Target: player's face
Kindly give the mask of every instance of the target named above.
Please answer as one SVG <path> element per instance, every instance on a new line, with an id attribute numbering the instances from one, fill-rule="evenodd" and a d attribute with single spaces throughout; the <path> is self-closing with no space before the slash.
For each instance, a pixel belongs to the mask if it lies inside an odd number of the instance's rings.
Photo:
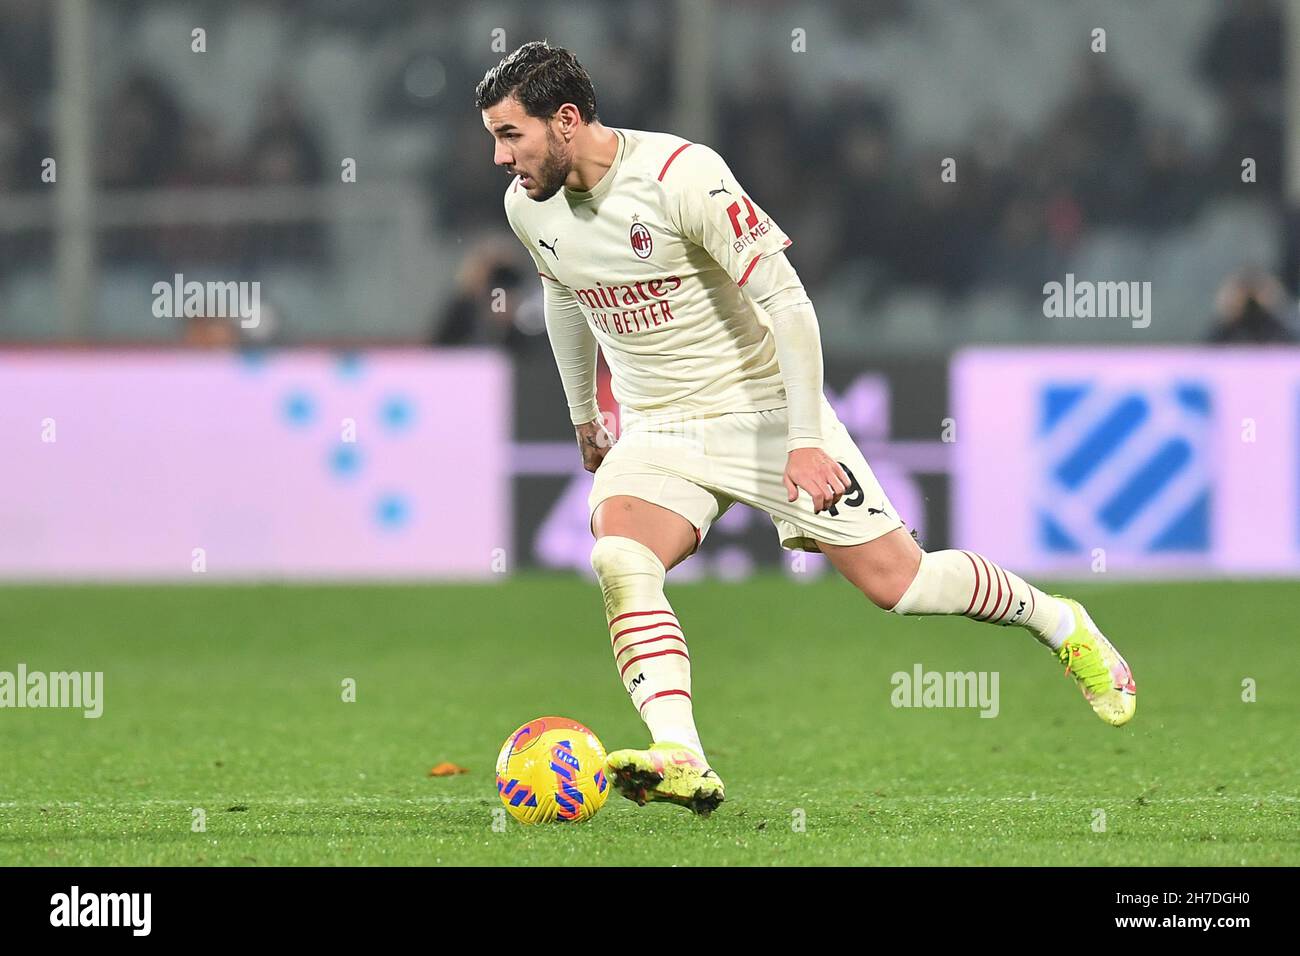
<path id="1" fill-rule="evenodd" d="M 494 106 L 482 111 L 484 124 L 495 140 L 494 163 L 522 177 L 521 184 L 530 198 L 538 202 L 548 200 L 562 187 L 571 170 L 572 156 L 553 126 L 553 122 L 529 116 L 515 98 L 509 97 Z"/>

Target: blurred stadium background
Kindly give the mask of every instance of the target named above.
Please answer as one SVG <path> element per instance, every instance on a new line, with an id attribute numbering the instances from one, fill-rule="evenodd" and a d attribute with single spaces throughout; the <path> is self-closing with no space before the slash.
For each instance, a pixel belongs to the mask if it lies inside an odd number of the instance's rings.
<path id="1" fill-rule="evenodd" d="M 1300 244 L 1300 4 L 1275 1 L 980 0 L 458 3 L 433 0 L 222 2 L 0 0 L 0 425 L 7 457 L 0 575 L 17 578 L 180 577 L 204 570 L 237 577 L 487 576 L 525 566 L 587 568 L 585 489 L 542 324 L 539 286 L 501 211 L 504 176 L 471 99 L 474 84 L 506 51 L 539 36 L 574 49 L 593 75 L 606 124 L 674 132 L 716 146 L 796 242 L 789 255 L 811 292 L 825 336 L 828 393 L 928 545 L 983 547 L 1025 572 L 1077 573 L 1108 572 L 1294 572 L 1300 568 L 1300 361 L 1293 350 Z M 1045 317 L 1043 286 L 1067 279 L 1150 282 L 1151 321 Z M 736 508 L 677 576 L 737 576 L 782 559 L 763 518 Z M 262 314 L 255 329 L 216 316 L 158 317 L 154 284 L 184 281 L 259 282 Z M 966 503 L 1001 489 L 1023 497 L 1011 533 Z M 475 509 L 464 509 L 452 462 L 473 468 Z"/>

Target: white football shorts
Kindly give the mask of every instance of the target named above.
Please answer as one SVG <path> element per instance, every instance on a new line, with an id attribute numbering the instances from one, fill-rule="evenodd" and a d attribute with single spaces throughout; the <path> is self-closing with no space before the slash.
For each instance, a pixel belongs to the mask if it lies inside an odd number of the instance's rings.
<path id="1" fill-rule="evenodd" d="M 769 514 L 775 526 L 783 549 L 819 552 L 818 540 L 835 545 L 852 545 L 872 540 L 904 525 L 867 463 L 827 400 L 822 400 L 823 449 L 844 468 L 853 484 L 834 507 L 815 514 L 811 497 L 801 488 L 795 502 L 789 502 L 783 479 L 787 457 L 787 408 L 729 413 L 707 417 L 671 419 L 663 415 L 639 416 L 625 409 L 620 436 L 595 473 L 589 500 L 591 517 L 602 500 L 619 494 L 637 497 L 681 514 L 697 529 L 697 549 L 711 525 L 737 501 Z"/>

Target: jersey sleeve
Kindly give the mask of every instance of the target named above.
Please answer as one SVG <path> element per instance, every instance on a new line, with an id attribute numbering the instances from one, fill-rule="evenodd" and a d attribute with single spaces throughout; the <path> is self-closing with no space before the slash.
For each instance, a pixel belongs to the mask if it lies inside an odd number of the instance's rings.
<path id="1" fill-rule="evenodd" d="M 682 235 L 704 248 L 738 285 L 744 286 L 754 266 L 760 259 L 780 253 L 793 242 L 737 180 L 724 160 L 715 150 L 701 144 L 690 144 L 680 149 L 666 164 L 662 176 L 669 212 Z"/>
<path id="2" fill-rule="evenodd" d="M 823 397 L 823 356 L 816 313 L 796 273 L 783 254 L 761 259 L 753 270 L 743 292 L 765 310 L 771 319 L 776 352 L 786 392 L 788 409 L 787 452 L 809 447 L 824 447 L 821 420 Z"/>

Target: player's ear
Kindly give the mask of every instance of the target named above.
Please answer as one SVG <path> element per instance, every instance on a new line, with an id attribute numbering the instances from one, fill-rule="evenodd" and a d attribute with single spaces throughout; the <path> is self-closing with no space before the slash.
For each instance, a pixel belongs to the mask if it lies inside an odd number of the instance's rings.
<path id="1" fill-rule="evenodd" d="M 553 118 L 557 125 L 557 132 L 567 136 L 575 132 L 580 124 L 581 120 L 581 115 L 576 105 L 569 103 L 564 103 L 557 110 Z"/>

